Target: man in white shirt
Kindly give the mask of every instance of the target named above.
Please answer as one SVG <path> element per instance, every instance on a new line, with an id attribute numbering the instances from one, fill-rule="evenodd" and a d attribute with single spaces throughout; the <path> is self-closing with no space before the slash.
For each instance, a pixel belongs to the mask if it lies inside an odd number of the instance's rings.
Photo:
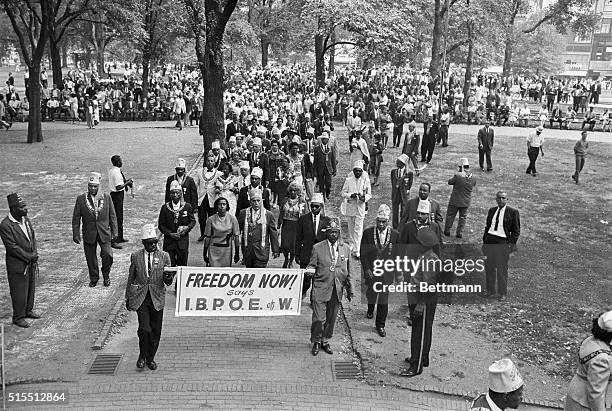
<path id="1" fill-rule="evenodd" d="M 125 191 L 133 187 L 133 181 L 130 177 L 127 181 L 121 169 L 122 165 L 122 158 L 118 155 L 113 155 L 111 158 L 111 162 L 113 166 L 108 172 L 110 195 L 114 206 L 117 219 L 118 233 L 117 237 L 114 242 L 110 243 L 112 248 L 122 248 L 116 244 L 127 242 L 129 241 L 123 237 L 123 207 Z"/>
<path id="2" fill-rule="evenodd" d="M 341 209 L 342 214 L 346 216 L 348 221 L 348 226 L 349 246 L 353 256 L 360 259 L 360 246 L 363 233 L 363 225 L 365 217 L 367 213 L 367 203 L 371 197 L 371 187 L 369 179 L 363 175 L 363 161 L 358 160 L 353 163 L 353 175 L 347 177 L 342 189 L 342 196 L 344 199 Z"/>
<path id="3" fill-rule="evenodd" d="M 204 241 L 204 232 L 207 218 L 216 212 L 213 207 L 218 195 L 215 188 L 216 188 L 215 184 L 218 177 L 223 173 L 214 168 L 215 158 L 209 155 L 206 160 L 206 166 L 196 172 L 196 185 L 198 196 L 198 218 L 201 236 L 198 238 L 198 242 Z"/>
<path id="4" fill-rule="evenodd" d="M 544 138 L 542 134 L 543 130 L 543 126 L 538 126 L 535 131 L 531 132 L 527 138 L 527 144 L 529 161 L 529 165 L 526 171 L 527 174 L 532 174 L 533 178 L 537 176 L 535 163 L 540 153 L 544 156 L 543 147 L 543 142 Z"/>

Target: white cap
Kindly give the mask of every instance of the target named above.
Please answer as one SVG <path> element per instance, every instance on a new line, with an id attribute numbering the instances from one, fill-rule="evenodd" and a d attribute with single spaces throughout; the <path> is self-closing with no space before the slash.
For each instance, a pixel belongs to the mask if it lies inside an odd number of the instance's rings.
<path id="1" fill-rule="evenodd" d="M 323 132 L 325 132 L 330 133 L 331 131 L 331 129 L 329 125 L 327 125 L 323 127 Z"/>
<path id="2" fill-rule="evenodd" d="M 469 166 L 469 162 L 467 158 L 460 158 L 460 165 L 463 166 Z"/>
<path id="3" fill-rule="evenodd" d="M 313 193 L 312 197 L 310 201 L 311 205 L 313 203 L 320 204 L 324 204 L 324 198 L 322 193 Z"/>
<path id="4" fill-rule="evenodd" d="M 249 161 L 244 160 L 242 161 L 241 161 L 239 165 L 240 169 L 250 169 L 250 165 Z"/>
<path id="5" fill-rule="evenodd" d="M 261 190 L 257 188 L 251 188 L 249 191 L 249 199 L 252 200 L 262 200 L 262 190 Z"/>
<path id="6" fill-rule="evenodd" d="M 314 136 L 315 131 L 313 127 L 309 127 L 306 131 L 306 133 L 311 134 L 313 134 Z"/>
<path id="7" fill-rule="evenodd" d="M 356 160 L 353 164 L 353 169 L 359 169 L 363 170 L 363 166 L 364 164 L 363 160 Z"/>
<path id="8" fill-rule="evenodd" d="M 262 139 L 258 137 L 256 137 L 252 139 L 252 143 L 253 145 L 262 146 Z"/>
<path id="9" fill-rule="evenodd" d="M 608 332 L 612 332 L 612 311 L 607 311 L 600 315 L 598 319 L 598 324 L 601 329 Z"/>
<path id="10" fill-rule="evenodd" d="M 545 129 L 541 126 L 539 126 L 536 128 L 536 132 L 540 133 Z"/>
<path id="11" fill-rule="evenodd" d="M 213 149 L 219 149 L 221 148 L 220 143 L 218 140 L 214 140 L 213 142 L 212 140 L 211 147 Z"/>
<path id="12" fill-rule="evenodd" d="M 252 176 L 253 176 L 257 177 L 261 179 L 263 176 L 263 171 L 262 169 L 258 167 L 254 167 L 250 174 Z"/>
<path id="13" fill-rule="evenodd" d="M 389 220 L 391 212 L 390 207 L 385 204 L 381 204 L 378 209 L 377 216 L 376 218 L 379 219 L 385 220 Z"/>
<path id="14" fill-rule="evenodd" d="M 419 201 L 417 209 L 417 213 L 430 213 L 430 202 L 427 200 L 420 200 L 419 198 Z"/>
<path id="15" fill-rule="evenodd" d="M 310 118 L 311 116 L 311 114 L 310 113 L 306 113 L 305 116 L 306 118 Z"/>
<path id="16" fill-rule="evenodd" d="M 260 126 L 258 127 L 257 128 L 257 133 L 260 133 L 265 134 L 267 130 L 264 126 Z"/>
<path id="17" fill-rule="evenodd" d="M 405 154 L 401 154 L 397 159 L 398 160 L 404 164 L 408 164 L 409 158 L 409 156 Z"/>
<path id="18" fill-rule="evenodd" d="M 157 232 L 155 226 L 152 224 L 145 224 L 142 229 L 142 231 L 141 240 L 152 239 L 157 239 Z"/>
<path id="19" fill-rule="evenodd" d="M 182 187 L 180 183 L 177 180 L 173 180 L 170 185 L 170 191 L 181 191 L 182 193 Z"/>
<path id="20" fill-rule="evenodd" d="M 89 177 L 88 180 L 88 184 L 97 185 L 101 184 L 100 183 L 101 174 L 97 172 L 91 172 Z"/>
<path id="21" fill-rule="evenodd" d="M 186 168 L 186 163 L 185 159 L 181 158 L 178 158 L 177 161 L 176 167 L 174 168 Z"/>
<path id="22" fill-rule="evenodd" d="M 508 393 L 519 389 L 524 383 L 519 371 L 510 359 L 504 358 L 492 364 L 489 368 L 489 389 L 497 393 Z"/>
<path id="23" fill-rule="evenodd" d="M 229 142 L 236 142 L 236 136 L 230 136 L 229 138 Z"/>

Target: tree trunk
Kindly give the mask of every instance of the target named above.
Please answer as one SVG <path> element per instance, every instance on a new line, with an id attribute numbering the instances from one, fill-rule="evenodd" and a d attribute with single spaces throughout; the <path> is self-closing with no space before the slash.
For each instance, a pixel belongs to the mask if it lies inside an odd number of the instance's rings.
<path id="1" fill-rule="evenodd" d="M 429 71 L 432 78 L 436 78 L 439 74 L 440 70 L 440 40 L 442 36 L 443 25 L 442 20 L 443 17 L 441 11 L 441 0 L 434 0 L 434 24 L 432 36 L 431 61 L 430 64 Z"/>
<path id="2" fill-rule="evenodd" d="M 513 9 L 510 15 L 510 18 L 506 27 L 506 31 L 505 46 L 504 54 L 503 71 L 502 76 L 507 77 L 511 75 L 512 67 L 512 59 L 514 40 L 514 25 L 516 16 L 519 10 L 520 2 L 522 0 L 514 0 L 513 5 Z"/>
<path id="3" fill-rule="evenodd" d="M 329 61 L 328 70 L 329 76 L 333 78 L 335 66 L 335 46 L 332 46 L 329 50 Z M 336 41 L 336 38 L 335 29 L 333 29 L 330 37 L 330 41 L 333 45 Z"/>
<path id="4" fill-rule="evenodd" d="M 467 108 L 467 104 L 470 93 L 470 86 L 472 75 L 473 64 L 474 44 L 473 34 L 472 30 L 473 22 L 469 20 L 467 24 L 468 34 L 468 41 L 469 39 L 468 47 L 468 51 L 466 59 L 466 69 L 463 90 L 464 97 L 463 102 L 463 106 Z"/>
<path id="5" fill-rule="evenodd" d="M 262 68 L 264 68 L 268 65 L 269 49 L 270 43 L 267 38 L 266 38 L 262 36 L 260 43 L 261 45 L 261 62 Z"/>
<path id="6" fill-rule="evenodd" d="M 28 90 L 29 113 L 28 126 L 27 143 L 39 142 L 43 141 L 41 120 L 41 98 L 40 81 L 31 81 Z M 32 62 L 32 66 L 28 67 L 30 78 L 35 79 L 40 78 L 41 66 L 40 60 Z"/>
<path id="7" fill-rule="evenodd" d="M 104 57 L 105 47 L 106 43 L 104 37 L 104 25 L 97 23 L 91 23 L 91 43 L 93 46 L 96 65 L 98 74 L 101 79 L 105 72 L 104 65 Z"/>
<path id="8" fill-rule="evenodd" d="M 142 57 L 142 68 L 143 66 L 142 74 L 142 96 L 143 100 L 148 102 L 149 84 L 149 77 L 150 63 L 151 57 L 149 53 L 145 53 Z"/>
<path id="9" fill-rule="evenodd" d="M 224 72 L 222 42 L 223 36 L 223 31 L 209 26 L 207 18 L 206 42 L 205 49 L 204 64 L 206 75 L 204 79 L 204 87 L 203 126 L 204 133 L 203 140 L 205 151 L 211 150 L 212 141 L 217 140 L 221 141 L 225 140 L 224 107 L 223 103 L 224 83 Z"/>
<path id="10" fill-rule="evenodd" d="M 68 66 L 68 54 L 67 45 L 66 47 L 65 45 L 61 47 L 61 52 L 60 50 L 62 63 L 62 68 L 64 68 Z"/>
<path id="11" fill-rule="evenodd" d="M 316 85 L 319 87 L 325 87 L 325 82 L 324 51 L 323 53 L 324 45 L 324 36 L 320 34 L 315 34 L 315 57 L 316 79 Z"/>
<path id="12" fill-rule="evenodd" d="M 61 91 L 63 88 L 62 61 L 61 60 L 60 47 L 53 32 L 51 34 L 49 41 L 49 51 L 53 75 L 52 74 L 53 84 L 55 84 Z"/>

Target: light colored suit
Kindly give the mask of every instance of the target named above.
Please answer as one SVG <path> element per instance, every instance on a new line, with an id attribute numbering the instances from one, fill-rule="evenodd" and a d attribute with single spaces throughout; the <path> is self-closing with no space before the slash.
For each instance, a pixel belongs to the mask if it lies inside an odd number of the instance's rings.
<path id="1" fill-rule="evenodd" d="M 127 308 L 132 311 L 138 310 L 145 299 L 148 292 L 150 292 L 154 307 L 158 311 L 163 310 L 165 303 L 165 290 L 163 278 L 164 272 L 164 267 L 171 266 L 170 256 L 167 252 L 156 250 L 152 256 L 152 265 L 151 272 L 147 277 L 145 256 L 146 250 L 142 249 L 130 255 L 131 261 L 125 295 L 126 300 L 128 301 Z"/>

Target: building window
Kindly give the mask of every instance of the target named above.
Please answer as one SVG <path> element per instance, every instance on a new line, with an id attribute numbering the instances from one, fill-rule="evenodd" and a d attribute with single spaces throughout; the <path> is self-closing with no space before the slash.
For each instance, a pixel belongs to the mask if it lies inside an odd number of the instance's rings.
<path id="1" fill-rule="evenodd" d="M 574 39 L 574 43 L 591 43 L 592 36 L 589 34 L 588 34 L 584 37 L 583 37 L 576 35 Z"/>
<path id="2" fill-rule="evenodd" d="M 604 11 L 612 11 L 612 1 L 608 0 L 604 0 L 603 12 Z"/>

